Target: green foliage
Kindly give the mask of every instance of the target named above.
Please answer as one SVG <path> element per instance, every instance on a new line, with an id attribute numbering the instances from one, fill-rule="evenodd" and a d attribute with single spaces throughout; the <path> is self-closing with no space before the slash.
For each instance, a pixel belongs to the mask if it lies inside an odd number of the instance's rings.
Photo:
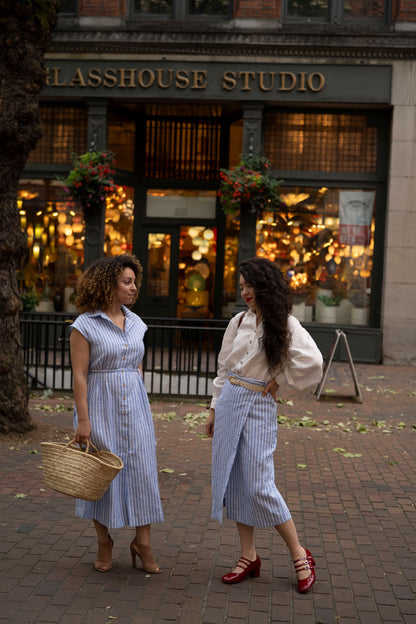
<path id="1" fill-rule="evenodd" d="M 280 197 L 280 185 L 282 181 L 277 179 L 270 174 L 270 160 L 256 153 L 248 155 L 242 155 L 238 164 L 228 170 L 220 169 L 220 186 L 218 192 L 219 202 L 225 214 L 234 214 L 239 210 L 247 210 L 254 213 L 260 210 L 276 211 L 284 207 Z"/>
<path id="2" fill-rule="evenodd" d="M 338 306 L 343 297 L 339 294 L 337 294 L 331 293 L 333 294 L 329 296 L 327 295 L 318 295 L 318 298 L 324 305 L 329 307 Z"/>
<path id="3" fill-rule="evenodd" d="M 20 295 L 21 306 L 23 312 L 29 312 L 34 311 L 40 300 L 39 296 L 33 287 L 30 291 L 22 292 Z"/>
<path id="4" fill-rule="evenodd" d="M 107 151 L 104 152 L 92 151 L 79 156 L 74 156 L 73 161 L 73 167 L 68 176 L 64 181 L 63 193 L 68 199 L 80 203 L 85 213 L 97 211 L 101 210 L 105 202 L 106 196 L 115 192 L 116 188 L 113 178 L 115 171 L 110 167 L 114 166 L 114 153 Z"/>

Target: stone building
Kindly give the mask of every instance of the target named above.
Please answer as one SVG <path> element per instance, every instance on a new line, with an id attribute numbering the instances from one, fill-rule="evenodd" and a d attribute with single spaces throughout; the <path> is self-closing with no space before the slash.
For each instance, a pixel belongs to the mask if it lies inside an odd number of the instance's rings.
<path id="1" fill-rule="evenodd" d="M 48 77 L 40 102 L 45 135 L 32 153 L 18 188 L 22 227 L 28 232 L 28 250 L 21 273 L 21 288 L 35 287 L 41 296 L 40 310 L 72 310 L 72 296 L 84 262 L 85 233 L 82 209 L 63 201 L 60 180 L 70 170 L 72 155 L 96 149 L 115 152 L 118 193 L 107 205 L 103 231 L 96 233 L 104 254 L 134 252 L 143 264 L 144 277 L 138 312 L 146 317 L 200 318 L 207 319 L 228 318 L 240 305 L 236 283 L 238 259 L 258 254 L 276 261 L 291 281 L 295 294 L 294 312 L 326 351 L 337 327 L 346 330 L 354 359 L 365 362 L 414 364 L 416 357 L 415 227 L 416 223 L 416 3 L 399 0 L 318 0 L 314 3 L 304 0 L 64 0 L 54 38 L 46 59 Z M 270 162 L 272 175 L 281 180 L 281 207 L 277 214 L 266 211 L 225 215 L 218 202 L 219 170 L 234 167 L 241 157 L 260 150 Z"/>

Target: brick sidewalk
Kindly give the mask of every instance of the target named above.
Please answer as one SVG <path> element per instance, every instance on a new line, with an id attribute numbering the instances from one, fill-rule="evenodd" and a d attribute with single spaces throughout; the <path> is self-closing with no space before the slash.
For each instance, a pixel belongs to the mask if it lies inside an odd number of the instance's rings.
<path id="1" fill-rule="evenodd" d="M 312 393 L 283 388 L 278 408 L 280 424 L 276 456 L 276 480 L 289 505 L 302 540 L 311 550 L 317 562 L 317 582 L 310 594 L 298 595 L 287 551 L 274 530 L 257 531 L 257 548 L 262 561 L 261 576 L 230 587 L 219 580 L 239 556 L 237 535 L 233 524 L 227 520 L 221 526 L 210 518 L 210 463 L 211 441 L 203 436 L 204 402 L 152 401 L 158 442 L 157 449 L 165 522 L 152 527 L 153 548 L 163 574 L 152 576 L 132 567 L 128 546 L 134 532 L 128 529 L 114 530 L 113 570 L 103 575 L 92 570 L 96 552 L 95 533 L 90 523 L 74 517 L 74 500 L 44 488 L 41 471 L 40 443 L 2 439 L 2 472 L 0 510 L 0 579 L 0 623 L 19 624 L 160 624 L 167 623 L 190 624 L 317 624 L 410 624 L 416 622 L 416 452 L 416 368 L 356 365 L 364 403 L 357 403 L 348 365 L 336 363 L 331 369 L 321 400 L 316 401 Z M 41 395 L 31 399 L 31 412 L 45 440 L 71 435 L 71 398 L 58 395 L 44 399 Z"/>

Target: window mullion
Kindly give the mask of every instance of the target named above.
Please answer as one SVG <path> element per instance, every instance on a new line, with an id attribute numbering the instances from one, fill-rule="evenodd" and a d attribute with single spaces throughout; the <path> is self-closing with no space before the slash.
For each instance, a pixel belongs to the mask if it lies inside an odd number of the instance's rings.
<path id="1" fill-rule="evenodd" d="M 174 19 L 178 21 L 182 21 L 186 19 L 187 15 L 189 14 L 188 3 L 189 0 L 174 0 L 173 3 L 173 15 Z"/>
<path id="2" fill-rule="evenodd" d="M 343 22 L 343 8 L 344 0 L 330 0 L 329 5 L 329 22 L 332 23 L 339 24 Z"/>

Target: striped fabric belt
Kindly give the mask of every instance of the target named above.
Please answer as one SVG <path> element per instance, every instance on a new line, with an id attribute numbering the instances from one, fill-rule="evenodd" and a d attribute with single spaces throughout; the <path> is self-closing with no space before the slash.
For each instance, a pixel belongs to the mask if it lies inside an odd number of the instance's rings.
<path id="1" fill-rule="evenodd" d="M 91 369 L 87 372 L 90 374 L 101 373 L 109 373 L 130 372 L 138 372 L 138 368 L 119 368 L 117 369 Z"/>
<path id="2" fill-rule="evenodd" d="M 244 381 L 236 377 L 232 376 L 228 376 L 228 380 L 229 380 L 231 384 L 240 386 L 246 388 L 246 389 L 258 392 L 263 392 L 265 388 L 265 386 L 259 385 L 252 383 Z"/>

